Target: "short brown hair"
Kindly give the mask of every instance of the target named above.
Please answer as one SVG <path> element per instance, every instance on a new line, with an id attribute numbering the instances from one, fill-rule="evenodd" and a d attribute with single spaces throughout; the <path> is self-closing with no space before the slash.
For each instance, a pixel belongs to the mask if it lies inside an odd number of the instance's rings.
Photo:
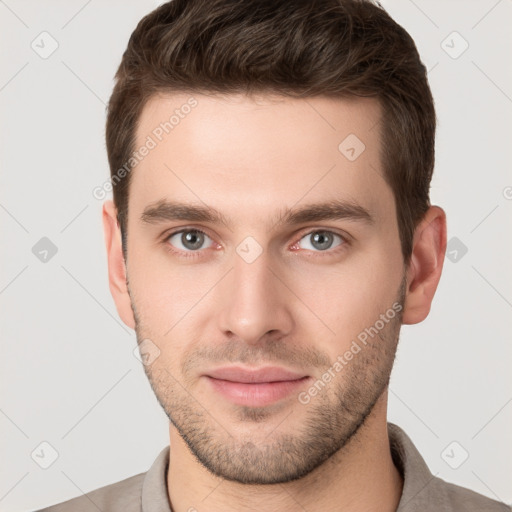
<path id="1" fill-rule="evenodd" d="M 141 20 L 132 34 L 116 75 L 116 82 L 108 107 L 106 138 L 111 177 L 128 162 L 134 149 L 138 120 L 148 99 L 158 92 L 278 93 L 299 98 L 318 96 L 338 97 L 361 96 L 377 98 L 382 106 L 381 142 L 384 177 L 394 193 L 397 219 L 404 262 L 408 265 L 411 253 L 414 230 L 430 205 L 429 190 L 434 165 L 435 111 L 426 71 L 411 36 L 388 15 L 380 5 L 368 0 L 173 0 L 160 6 Z M 112 185 L 125 249 L 130 172 L 123 179 Z"/>

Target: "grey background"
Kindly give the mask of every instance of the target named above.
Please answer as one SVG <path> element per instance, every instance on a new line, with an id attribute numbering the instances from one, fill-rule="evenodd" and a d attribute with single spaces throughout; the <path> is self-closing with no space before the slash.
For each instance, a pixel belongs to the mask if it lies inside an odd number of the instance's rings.
<path id="1" fill-rule="evenodd" d="M 109 292 L 100 213 L 102 203 L 91 192 L 109 177 L 104 142 L 105 106 L 113 85 L 112 78 L 136 21 L 159 4 L 151 1 L 73 1 L 0 0 L 0 29 L 2 60 L 0 72 L 1 157 L 0 209 L 2 260 L 0 268 L 1 356 L 0 430 L 1 434 L 0 501 L 1 511 L 26 511 L 55 503 L 147 470 L 159 451 L 168 443 L 167 419 L 155 399 L 139 362 L 133 354 L 136 336 L 119 321 Z M 435 475 L 511 504 L 512 500 L 512 383 L 510 378 L 512 285 L 511 256 L 512 177 L 511 173 L 512 75 L 510 64 L 512 1 L 384 0 L 391 15 L 411 33 L 428 68 L 439 119 L 436 168 L 431 194 L 433 203 L 441 205 L 448 214 L 449 257 L 429 318 L 418 326 L 404 326 L 390 389 L 389 419 L 403 427 L 417 445 Z M 41 51 L 51 50 L 52 38 L 58 42 L 58 49 L 45 60 L 31 47 L 32 42 Z M 46 470 L 39 466 L 51 463 L 52 449 L 40 443 L 48 442 L 59 455 Z"/>

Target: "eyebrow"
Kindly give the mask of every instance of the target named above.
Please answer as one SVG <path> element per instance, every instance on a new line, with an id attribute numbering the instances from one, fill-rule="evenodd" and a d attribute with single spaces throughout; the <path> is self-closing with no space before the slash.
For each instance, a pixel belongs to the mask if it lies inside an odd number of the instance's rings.
<path id="1" fill-rule="evenodd" d="M 285 208 L 281 210 L 272 224 L 272 228 L 284 225 L 295 225 L 310 222 L 329 220 L 342 220 L 357 221 L 372 225 L 376 221 L 367 209 L 353 201 L 331 200 L 326 202 L 309 204 L 296 208 Z M 140 218 L 144 223 L 153 224 L 169 221 L 181 220 L 225 225 L 229 229 L 230 221 L 221 213 L 212 207 L 165 200 L 162 200 L 145 208 Z"/>

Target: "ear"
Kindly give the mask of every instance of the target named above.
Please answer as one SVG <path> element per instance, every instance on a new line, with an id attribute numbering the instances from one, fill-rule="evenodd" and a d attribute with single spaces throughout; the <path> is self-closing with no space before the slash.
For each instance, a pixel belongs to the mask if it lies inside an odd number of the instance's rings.
<path id="1" fill-rule="evenodd" d="M 109 281 L 109 287 L 119 315 L 125 324 L 130 328 L 135 329 L 135 324 L 133 312 L 127 286 L 127 278 L 126 267 L 122 249 L 121 231 L 117 219 L 117 210 L 113 202 L 109 200 L 104 203 L 102 214 L 105 241 L 107 253 Z"/>
<path id="2" fill-rule="evenodd" d="M 407 271 L 407 286 L 403 320 L 403 324 L 415 324 L 424 320 L 429 314 L 432 301 L 440 279 L 446 250 L 446 215 L 443 209 L 437 206 L 431 206 L 414 232 L 412 255 Z"/>

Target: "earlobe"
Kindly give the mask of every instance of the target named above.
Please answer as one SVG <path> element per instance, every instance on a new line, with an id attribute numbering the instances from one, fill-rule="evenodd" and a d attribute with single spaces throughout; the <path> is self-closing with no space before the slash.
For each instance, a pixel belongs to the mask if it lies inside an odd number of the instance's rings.
<path id="1" fill-rule="evenodd" d="M 131 302 L 127 286 L 127 278 L 126 267 L 122 247 L 121 232 L 117 220 L 117 210 L 113 202 L 109 200 L 103 204 L 102 218 L 103 222 L 105 245 L 106 245 L 109 281 L 109 287 L 118 312 L 121 318 L 126 325 L 134 330 L 135 324 Z"/>
<path id="2" fill-rule="evenodd" d="M 418 226 L 415 231 L 411 258 L 407 273 L 407 287 L 404 311 L 402 320 L 404 324 L 415 324 L 421 322 L 428 316 L 433 298 L 441 276 L 446 248 L 446 215 L 443 209 L 437 206 L 431 206 Z"/>

